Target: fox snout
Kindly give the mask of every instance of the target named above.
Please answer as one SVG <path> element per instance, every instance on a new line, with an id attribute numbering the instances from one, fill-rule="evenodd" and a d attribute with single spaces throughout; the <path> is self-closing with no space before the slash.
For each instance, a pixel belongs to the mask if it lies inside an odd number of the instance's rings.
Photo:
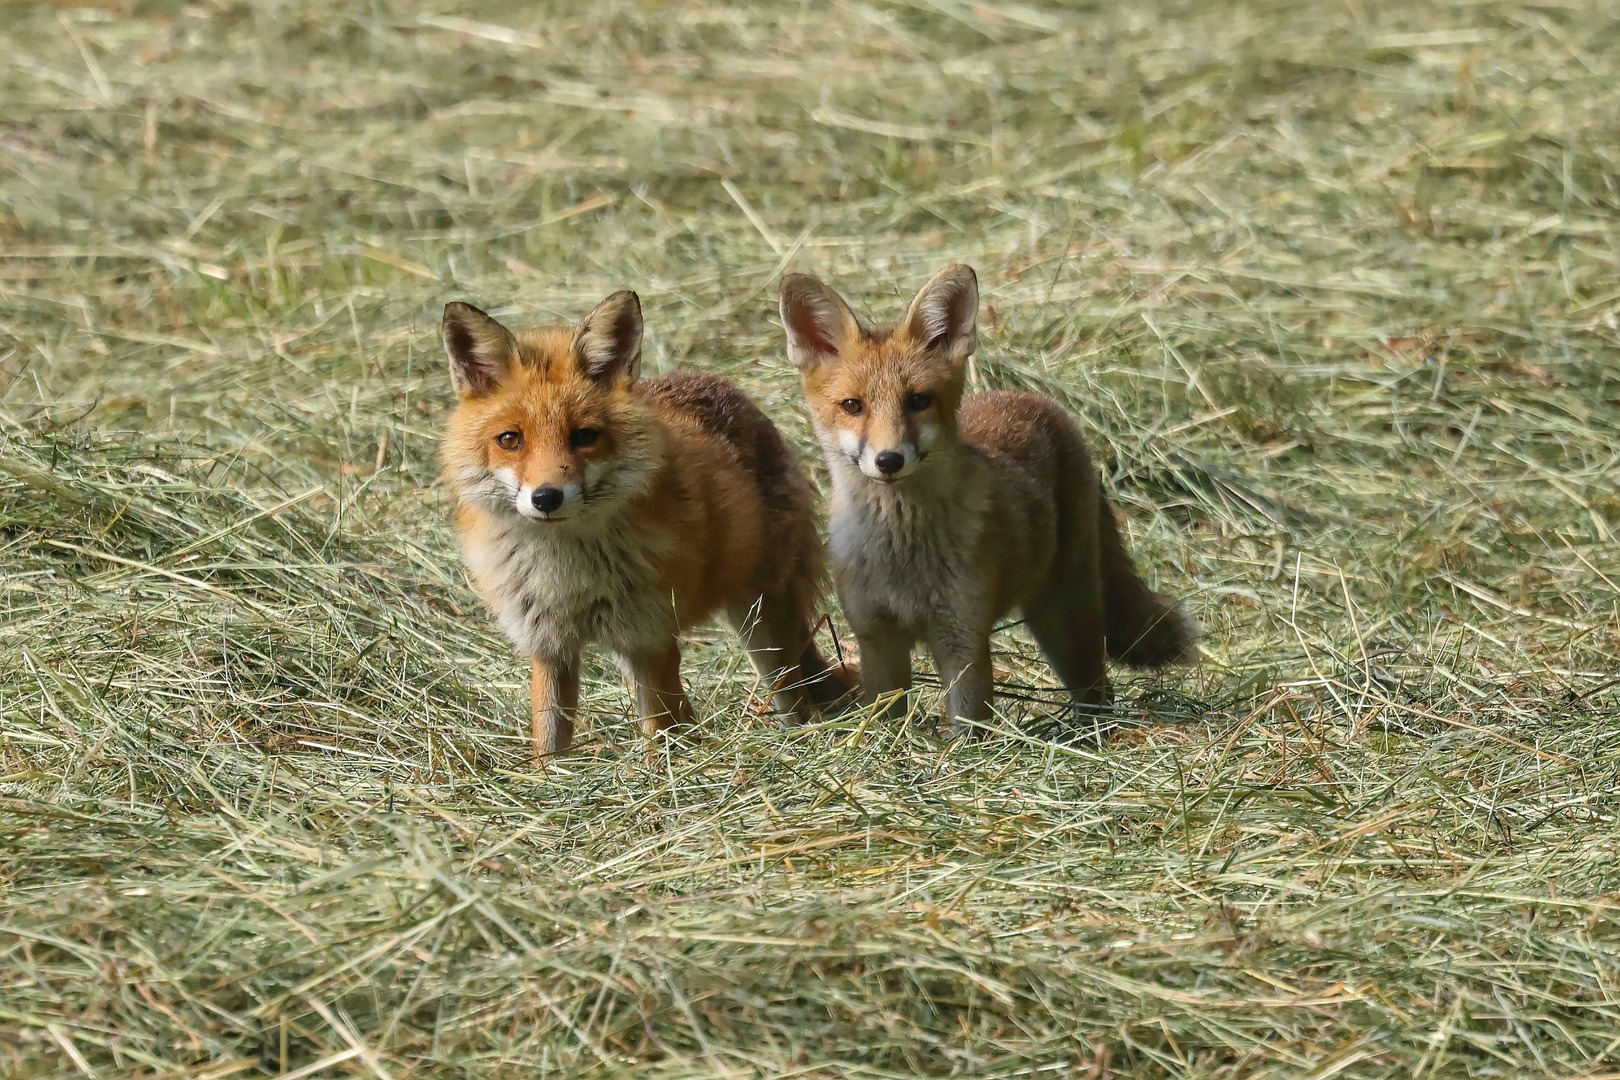
<path id="1" fill-rule="evenodd" d="M 914 473 L 928 456 L 937 439 L 937 427 L 931 423 L 906 423 L 884 432 L 876 425 L 869 425 L 862 429 L 840 428 L 838 432 L 839 449 L 867 478 L 884 483 L 891 483 L 905 478 Z"/>
<path id="2" fill-rule="evenodd" d="M 580 475 L 580 470 L 567 465 L 544 467 L 534 461 L 519 461 L 502 463 L 491 462 L 487 474 L 494 482 L 490 495 L 496 503 L 504 503 L 520 517 L 534 521 L 551 522 L 561 521 L 573 515 L 587 500 L 587 476 Z"/>
<path id="3" fill-rule="evenodd" d="M 873 456 L 873 462 L 879 473 L 887 477 L 898 476 L 907 464 L 907 458 L 903 451 L 884 450 L 877 453 Z"/>
<path id="4" fill-rule="evenodd" d="M 901 438 L 874 439 L 846 429 L 840 432 L 840 448 L 865 476 L 876 481 L 890 483 L 904 478 L 914 473 L 927 453 L 918 446 L 920 440 Z"/>
<path id="5" fill-rule="evenodd" d="M 534 489 L 530 500 L 535 510 L 547 515 L 555 512 L 563 505 L 566 499 L 566 493 L 560 488 L 548 485 Z"/>
<path id="6" fill-rule="evenodd" d="M 545 482 L 537 484 L 520 484 L 514 497 L 514 508 L 520 516 L 541 521 L 558 521 L 569 517 L 583 500 L 584 486 L 577 482 Z"/>

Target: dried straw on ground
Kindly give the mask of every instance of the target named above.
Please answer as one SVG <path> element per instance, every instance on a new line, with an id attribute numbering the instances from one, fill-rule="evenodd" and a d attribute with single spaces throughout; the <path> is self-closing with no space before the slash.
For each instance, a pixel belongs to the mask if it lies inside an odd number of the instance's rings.
<path id="1" fill-rule="evenodd" d="M 0 1074 L 11 1076 L 508 1076 L 1588 1077 L 1620 1075 L 1620 665 L 1620 364 L 1616 364 L 1620 24 L 1601 2 L 981 4 L 953 0 L 572 5 L 94 1 L 0 7 Z M 524 673 L 472 599 L 457 566 L 432 454 L 449 396 L 434 328 L 445 300 L 465 297 L 516 319 L 575 319 L 608 290 L 638 288 L 649 313 L 648 368 L 717 370 L 744 383 L 812 460 L 807 426 L 772 316 L 776 274 L 789 266 L 827 276 L 874 317 L 891 315 L 928 272 L 953 259 L 976 264 L 987 300 L 975 385 L 1032 387 L 1060 397 L 1088 427 L 1149 578 L 1190 601 L 1209 633 L 1197 671 L 1121 679 L 1121 715 L 1101 746 L 1064 727 L 1050 674 L 1016 627 L 998 637 L 1007 736 L 975 747 L 857 715 L 787 734 L 760 718 L 742 654 L 720 630 L 691 640 L 687 676 L 709 737 L 699 750 L 647 766 L 611 667 L 591 657 L 582 754 L 541 775 L 526 761 Z"/>

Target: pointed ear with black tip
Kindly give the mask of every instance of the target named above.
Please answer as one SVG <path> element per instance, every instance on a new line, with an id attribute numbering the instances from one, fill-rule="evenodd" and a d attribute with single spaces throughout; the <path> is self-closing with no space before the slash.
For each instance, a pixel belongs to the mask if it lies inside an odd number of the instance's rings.
<path id="1" fill-rule="evenodd" d="M 635 291 L 623 290 L 606 297 L 583 321 L 573 337 L 572 350 L 581 372 L 598 383 L 609 387 L 620 380 L 634 381 L 639 376 L 643 321 L 639 299 Z"/>
<path id="2" fill-rule="evenodd" d="M 965 264 L 954 264 L 938 272 L 918 293 L 907 312 L 905 323 L 913 340 L 928 349 L 942 351 L 956 360 L 964 362 L 977 349 L 976 320 L 978 308 L 978 292 L 975 271 Z"/>
<path id="3" fill-rule="evenodd" d="M 449 362 L 449 370 L 454 389 L 462 396 L 476 396 L 493 392 L 506 380 L 517 360 L 517 341 L 508 330 L 484 311 L 465 303 L 453 302 L 446 305 L 442 325 L 442 335 Z"/>
<path id="4" fill-rule="evenodd" d="M 789 274 L 782 279 L 780 290 L 780 313 L 786 333 L 789 359 L 802 370 L 808 370 L 843 352 L 859 339 L 861 331 L 858 321 L 845 302 L 829 287 L 815 277 L 799 274 Z"/>

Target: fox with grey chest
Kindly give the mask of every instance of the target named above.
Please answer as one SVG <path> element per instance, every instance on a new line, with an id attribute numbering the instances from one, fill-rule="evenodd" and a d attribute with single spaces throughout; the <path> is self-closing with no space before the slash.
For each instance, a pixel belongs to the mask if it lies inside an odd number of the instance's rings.
<path id="1" fill-rule="evenodd" d="M 1197 659 L 1197 626 L 1180 605 L 1146 586 L 1127 552 L 1080 432 L 1054 400 L 1023 392 L 964 393 L 966 362 L 976 349 L 977 280 L 971 268 L 955 264 L 924 285 L 899 323 L 866 329 L 836 293 L 814 277 L 792 274 L 782 280 L 780 302 L 789 355 L 800 371 L 810 413 L 827 461 L 833 492 L 829 536 L 838 595 L 861 648 L 863 700 L 903 712 L 911 680 L 911 654 L 918 640 L 928 644 L 945 685 L 953 732 L 974 732 L 990 719 L 994 682 L 989 639 L 996 622 L 1018 609 L 1076 706 L 1101 706 L 1111 699 L 1104 658 L 1151 666 Z"/>

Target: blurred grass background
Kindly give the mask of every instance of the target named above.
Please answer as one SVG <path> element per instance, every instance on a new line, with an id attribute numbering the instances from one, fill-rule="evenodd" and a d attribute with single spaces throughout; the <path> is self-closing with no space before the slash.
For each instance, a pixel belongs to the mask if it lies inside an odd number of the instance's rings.
<path id="1" fill-rule="evenodd" d="M 1616 364 L 1620 20 L 1597 1 L 978 3 L 962 0 L 433 5 L 398 1 L 0 4 L 0 1074 L 119 1076 L 1487 1077 L 1620 1077 L 1620 663 L 1620 365 Z M 1016 627 L 997 638 L 1008 737 L 971 747 L 857 716 L 786 734 L 760 718 L 743 654 L 720 629 L 691 640 L 685 670 L 709 738 L 697 752 L 647 766 L 612 666 L 590 657 L 582 753 L 541 776 L 527 763 L 525 674 L 463 583 L 433 457 L 450 396 L 436 329 L 443 302 L 467 298 L 514 322 L 575 320 L 609 290 L 637 288 L 648 313 L 647 368 L 718 370 L 754 393 L 821 475 L 774 314 L 775 276 L 787 267 L 824 275 L 869 319 L 891 318 L 933 269 L 959 259 L 977 266 L 985 301 L 975 385 L 1032 387 L 1061 398 L 1087 427 L 1149 579 L 1188 601 L 1208 631 L 1201 668 L 1122 681 L 1119 725 L 1102 747 L 1062 732 L 1051 675 Z"/>

